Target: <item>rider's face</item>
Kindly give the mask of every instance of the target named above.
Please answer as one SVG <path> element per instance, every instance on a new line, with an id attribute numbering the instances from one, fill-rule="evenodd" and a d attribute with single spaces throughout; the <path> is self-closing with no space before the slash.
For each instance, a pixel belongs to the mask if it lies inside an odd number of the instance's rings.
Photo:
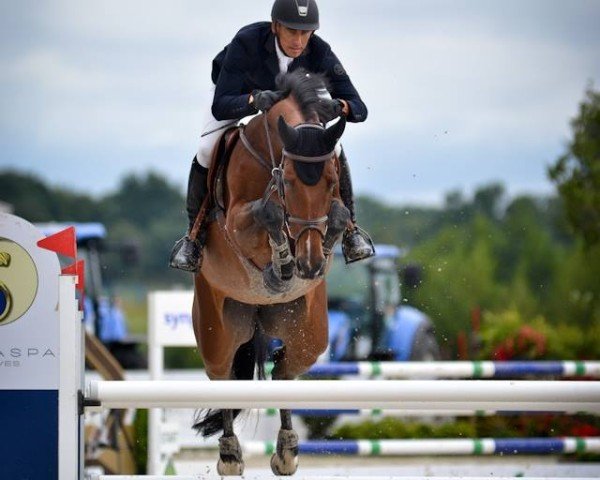
<path id="1" fill-rule="evenodd" d="M 274 34 L 278 37 L 280 46 L 283 51 L 288 57 L 295 58 L 299 57 L 305 49 L 313 31 L 309 30 L 298 30 L 289 28 L 275 22 L 272 28 Z"/>

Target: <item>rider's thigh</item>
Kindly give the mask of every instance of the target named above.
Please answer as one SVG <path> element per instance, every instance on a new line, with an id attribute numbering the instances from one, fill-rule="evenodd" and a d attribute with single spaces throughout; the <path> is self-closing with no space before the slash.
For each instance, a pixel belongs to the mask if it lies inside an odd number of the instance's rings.
<path id="1" fill-rule="evenodd" d="M 200 139 L 198 151 L 196 157 L 200 165 L 206 168 L 209 168 L 211 163 L 213 148 L 223 132 L 222 128 L 219 128 L 232 123 L 232 120 L 226 120 L 220 121 L 215 119 L 209 109 L 204 122 Z"/>

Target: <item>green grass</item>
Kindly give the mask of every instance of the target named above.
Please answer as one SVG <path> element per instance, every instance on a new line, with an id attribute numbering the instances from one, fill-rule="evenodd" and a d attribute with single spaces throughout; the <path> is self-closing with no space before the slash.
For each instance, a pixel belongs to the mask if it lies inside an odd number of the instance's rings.
<path id="1" fill-rule="evenodd" d="M 131 334 L 147 334 L 148 326 L 148 313 L 147 302 L 141 302 L 134 298 L 123 296 L 122 299 L 123 309 L 126 317 L 129 330 Z"/>
<path id="2" fill-rule="evenodd" d="M 147 292 L 154 289 L 135 285 L 121 285 L 117 290 L 122 302 L 123 309 L 126 317 L 130 334 L 135 335 L 148 335 L 148 315 Z M 171 348 L 165 348 L 165 367 L 169 369 L 198 368 L 203 368 L 203 364 L 197 348 L 193 347 L 173 347 Z M 146 351 L 146 346 L 144 345 L 141 350 Z"/>

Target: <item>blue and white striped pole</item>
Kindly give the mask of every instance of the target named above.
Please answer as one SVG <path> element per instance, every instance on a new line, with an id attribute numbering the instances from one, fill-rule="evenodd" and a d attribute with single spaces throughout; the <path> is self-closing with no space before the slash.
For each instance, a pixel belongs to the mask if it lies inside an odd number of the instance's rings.
<path id="1" fill-rule="evenodd" d="M 496 416 L 513 416 L 525 414 L 530 415 L 562 414 L 566 415 L 587 414 L 596 415 L 592 412 L 584 412 L 575 410 L 567 411 L 519 411 L 487 410 L 469 410 L 465 409 L 449 410 L 426 410 L 379 409 L 376 408 L 372 409 L 293 409 L 291 414 L 302 417 L 322 417 L 355 416 L 365 418 L 404 417 L 425 417 L 432 416 L 471 417 L 475 416 L 479 417 Z M 279 410 L 275 408 L 260 409 L 260 414 L 270 417 L 274 417 L 279 416 Z"/>
<path id="2" fill-rule="evenodd" d="M 312 377 L 320 377 L 329 376 L 333 377 L 344 376 L 377 377 L 402 379 L 401 378 L 513 378 L 529 376 L 578 377 L 584 376 L 600 378 L 600 361 L 508 361 L 504 362 L 490 361 L 442 361 L 438 362 L 338 362 L 318 364 L 313 366 L 307 374 Z M 272 369 L 272 364 L 267 364 L 268 374 Z"/>
<path id="3" fill-rule="evenodd" d="M 318 455 L 386 456 L 469 455 L 518 455 L 522 454 L 543 455 L 579 453 L 600 453 L 600 437 L 561 437 L 557 438 L 512 438 L 496 439 L 492 438 L 472 439 L 430 439 L 408 440 L 348 440 L 326 441 L 310 441 L 300 442 L 299 447 L 300 453 Z M 275 442 L 249 442 L 242 444 L 245 455 L 270 455 L 274 453 L 276 446 Z"/>

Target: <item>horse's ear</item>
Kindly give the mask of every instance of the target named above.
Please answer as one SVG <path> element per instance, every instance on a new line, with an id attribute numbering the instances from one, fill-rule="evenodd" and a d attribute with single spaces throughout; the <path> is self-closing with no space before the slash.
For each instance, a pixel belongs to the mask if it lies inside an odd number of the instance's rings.
<path id="1" fill-rule="evenodd" d="M 279 135 L 282 141 L 286 148 L 290 148 L 294 146 L 298 140 L 300 133 L 293 127 L 289 126 L 281 114 L 277 123 L 277 127 L 279 130 Z"/>
<path id="2" fill-rule="evenodd" d="M 336 144 L 341 137 L 345 129 L 346 123 L 346 118 L 343 116 L 341 116 L 339 121 L 327 129 L 325 133 L 325 138 L 328 146 L 334 148 Z"/>
<path id="3" fill-rule="evenodd" d="M 289 148 L 295 145 L 297 141 L 299 136 L 299 132 L 295 129 L 289 125 L 287 123 L 281 115 L 278 120 L 278 128 L 280 136 L 285 147 Z"/>

